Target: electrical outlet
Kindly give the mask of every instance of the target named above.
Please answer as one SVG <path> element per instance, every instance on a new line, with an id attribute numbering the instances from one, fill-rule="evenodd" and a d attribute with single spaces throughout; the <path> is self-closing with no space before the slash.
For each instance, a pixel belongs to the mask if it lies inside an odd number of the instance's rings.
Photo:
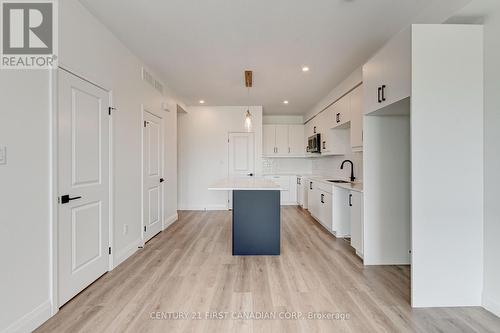
<path id="1" fill-rule="evenodd" d="M 5 165 L 7 164 L 6 147 L 7 146 L 0 146 L 0 165 Z"/>
<path id="2" fill-rule="evenodd" d="M 126 223 L 123 227 L 123 233 L 124 235 L 128 234 L 128 226 Z"/>

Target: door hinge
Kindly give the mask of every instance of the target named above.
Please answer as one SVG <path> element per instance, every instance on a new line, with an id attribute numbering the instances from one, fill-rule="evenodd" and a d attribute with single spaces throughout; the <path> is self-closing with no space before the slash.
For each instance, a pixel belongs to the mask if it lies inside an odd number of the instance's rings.
<path id="1" fill-rule="evenodd" d="M 111 247 L 108 248 L 109 255 L 111 255 Z"/>
<path id="2" fill-rule="evenodd" d="M 116 110 L 117 109 L 113 107 L 109 107 L 108 110 L 108 114 L 111 115 L 112 111 L 112 110 Z"/>

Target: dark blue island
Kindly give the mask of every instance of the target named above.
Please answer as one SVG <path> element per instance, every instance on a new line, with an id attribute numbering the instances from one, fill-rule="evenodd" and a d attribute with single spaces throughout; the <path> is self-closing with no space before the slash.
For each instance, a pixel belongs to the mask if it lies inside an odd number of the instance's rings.
<path id="1" fill-rule="evenodd" d="M 249 178 L 228 178 L 210 187 L 209 190 L 232 191 L 232 201 L 233 205 L 232 214 L 232 254 L 236 256 L 267 255 L 275 256 L 280 254 L 280 186 L 272 181 L 261 178 L 247 177 Z"/>

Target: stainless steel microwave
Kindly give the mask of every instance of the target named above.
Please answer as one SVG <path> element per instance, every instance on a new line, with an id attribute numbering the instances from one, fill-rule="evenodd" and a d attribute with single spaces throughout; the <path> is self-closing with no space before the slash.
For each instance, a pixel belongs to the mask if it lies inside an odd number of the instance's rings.
<path id="1" fill-rule="evenodd" d="M 308 140 L 307 152 L 312 153 L 321 153 L 321 133 L 320 135 L 319 133 L 309 137 Z"/>

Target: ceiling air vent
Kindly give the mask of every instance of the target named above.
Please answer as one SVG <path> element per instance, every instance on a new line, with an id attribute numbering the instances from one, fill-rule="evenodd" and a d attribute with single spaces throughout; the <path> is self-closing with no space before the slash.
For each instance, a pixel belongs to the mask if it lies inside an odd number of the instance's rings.
<path id="1" fill-rule="evenodd" d="M 154 86 L 156 90 L 160 92 L 160 94 L 164 95 L 163 94 L 163 85 L 157 80 L 154 81 Z"/>

